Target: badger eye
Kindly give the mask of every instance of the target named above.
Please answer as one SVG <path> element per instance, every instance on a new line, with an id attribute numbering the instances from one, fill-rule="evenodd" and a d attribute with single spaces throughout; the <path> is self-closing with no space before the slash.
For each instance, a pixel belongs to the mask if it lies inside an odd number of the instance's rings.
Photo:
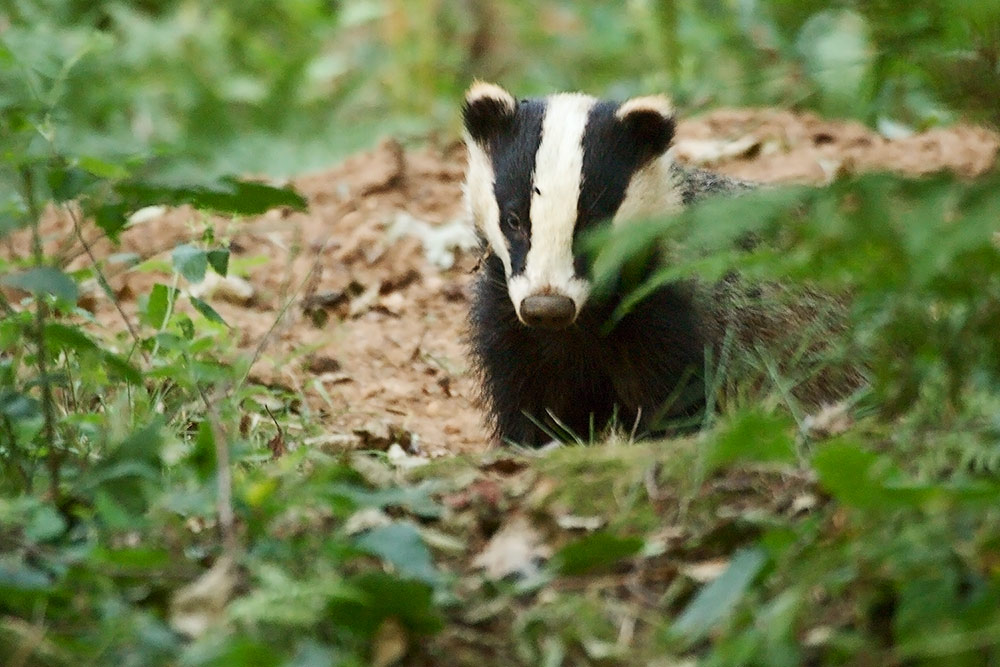
<path id="1" fill-rule="evenodd" d="M 522 223 L 518 215 L 513 212 L 507 212 L 503 218 L 503 225 L 508 229 L 512 231 L 522 231 Z"/>

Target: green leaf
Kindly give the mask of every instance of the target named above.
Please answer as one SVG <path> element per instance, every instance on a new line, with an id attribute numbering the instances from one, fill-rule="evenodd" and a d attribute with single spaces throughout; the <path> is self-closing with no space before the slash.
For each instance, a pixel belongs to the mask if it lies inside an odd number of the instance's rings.
<path id="1" fill-rule="evenodd" d="M 114 548 L 106 546 L 100 546 L 93 552 L 93 559 L 95 563 L 123 570 L 157 570 L 169 565 L 171 561 L 171 555 L 167 550 L 148 546 L 120 547 Z"/>
<path id="2" fill-rule="evenodd" d="M 215 249 L 207 252 L 207 259 L 209 264 L 216 273 L 223 277 L 227 276 L 230 253 L 228 249 Z"/>
<path id="3" fill-rule="evenodd" d="M 44 572 L 20 561 L 15 557 L 3 554 L 0 558 L 0 590 L 39 591 L 47 589 L 50 584 L 50 577 Z"/>
<path id="4" fill-rule="evenodd" d="M 216 449 L 215 434 L 210 422 L 206 420 L 199 423 L 198 429 L 195 439 L 193 448 L 188 458 L 201 479 L 205 480 L 210 478 L 216 470 Z"/>
<path id="5" fill-rule="evenodd" d="M 56 166 L 49 169 L 47 175 L 47 181 L 53 197 L 56 202 L 64 202 L 76 198 L 97 180 L 93 175 L 82 169 L 75 167 Z"/>
<path id="6" fill-rule="evenodd" d="M 31 220 L 23 215 L 18 215 L 10 211 L 0 211 L 0 239 L 18 230 L 30 225 Z"/>
<path id="7" fill-rule="evenodd" d="M 961 504 L 975 506 L 989 506 L 1000 502 L 1000 485 L 986 480 L 972 480 L 953 482 L 917 482 L 907 479 L 902 472 L 889 458 L 866 450 L 852 441 L 841 439 L 828 443 L 813 456 L 813 466 L 823 487 L 836 499 L 845 505 L 871 510 L 890 510 L 902 508 L 917 508 L 937 504 Z"/>
<path id="8" fill-rule="evenodd" d="M 116 185 L 116 192 L 135 209 L 154 204 L 177 206 L 187 204 L 196 208 L 231 214 L 256 215 L 276 207 L 284 206 L 299 210 L 306 210 L 307 200 L 290 188 L 277 188 L 259 183 L 243 181 L 230 177 L 226 177 L 211 185 L 168 185 L 134 181 Z"/>
<path id="9" fill-rule="evenodd" d="M 412 632 L 427 634 L 439 631 L 443 626 L 443 622 L 433 602 L 433 589 L 425 583 L 414 580 L 407 580 L 388 574 L 377 572 L 368 572 L 347 582 L 364 593 L 364 604 L 347 602 L 330 604 L 330 618 L 339 625 L 350 628 L 363 635 L 372 636 L 385 618 L 395 617 Z"/>
<path id="10" fill-rule="evenodd" d="M 606 531 L 599 531 L 567 544 L 555 554 L 552 563 L 560 574 L 573 576 L 587 573 L 596 570 L 606 569 L 622 560 L 636 555 L 643 548 L 644 540 L 638 537 L 620 537 Z"/>
<path id="11" fill-rule="evenodd" d="M 808 73 L 820 89 L 831 111 L 849 113 L 859 98 L 865 98 L 863 89 L 868 77 L 874 53 L 865 19 L 854 11 L 846 10 L 826 10 L 814 14 L 802 27 L 797 38 L 797 47 L 802 55 Z"/>
<path id="12" fill-rule="evenodd" d="M 370 490 L 357 486 L 345 484 L 333 484 L 329 490 L 333 497 L 348 498 L 356 507 L 371 507 L 384 508 L 390 506 L 397 506 L 402 507 L 422 518 L 438 518 L 443 512 L 441 505 L 434 501 L 430 494 L 435 490 L 432 482 L 426 482 L 414 487 L 398 487 L 374 490 Z"/>
<path id="13" fill-rule="evenodd" d="M 193 340 L 195 331 L 193 322 L 190 317 L 183 313 L 177 315 L 176 324 L 180 329 L 184 338 L 189 341 Z"/>
<path id="14" fill-rule="evenodd" d="M 722 429 L 711 444 L 707 454 L 709 471 L 737 462 L 772 462 L 793 463 L 797 459 L 791 421 L 786 417 L 755 410 L 740 413 Z"/>
<path id="15" fill-rule="evenodd" d="M 158 464 L 160 447 L 162 443 L 161 426 L 157 421 L 135 431 L 119 445 L 115 452 L 115 457 L 131 461 L 140 460 Z"/>
<path id="16" fill-rule="evenodd" d="M 311 626 L 324 617 L 324 610 L 330 602 L 356 606 L 363 605 L 364 598 L 361 593 L 335 576 L 303 578 L 274 564 L 262 562 L 252 564 L 256 581 L 248 593 L 232 602 L 228 611 L 235 618 L 259 623 L 264 622 L 286 626 Z"/>
<path id="17" fill-rule="evenodd" d="M 109 351 L 102 349 L 101 354 L 102 359 L 112 373 L 132 384 L 141 384 L 143 380 L 143 375 L 141 371 L 124 358 Z"/>
<path id="18" fill-rule="evenodd" d="M 701 589 L 673 624 L 672 631 L 684 636 L 690 643 L 703 637 L 719 622 L 727 617 L 734 609 L 766 562 L 764 552 L 758 549 L 743 549 L 735 554 L 726 570 L 716 579 Z"/>
<path id="19" fill-rule="evenodd" d="M 864 450 L 853 442 L 838 440 L 827 444 L 813 456 L 813 467 L 818 474 L 822 486 L 835 498 L 846 505 L 865 508 L 873 508 L 884 504 L 888 499 L 884 491 L 883 483 L 891 475 L 898 472 L 887 458 L 883 458 L 872 452 Z"/>
<path id="20" fill-rule="evenodd" d="M 217 643 L 212 645 L 211 651 L 204 654 L 211 657 L 193 660 L 188 664 L 213 665 L 253 665 L 261 667 L 277 667 L 287 664 L 282 658 L 273 641 L 257 640 L 235 634 L 217 639 Z M 199 656 L 196 651 L 194 655 Z"/>
<path id="21" fill-rule="evenodd" d="M 62 534 L 66 529 L 66 523 L 62 516 L 50 505 L 43 505 L 36 508 L 29 521 L 24 528 L 24 536 L 36 543 L 48 541 Z"/>
<path id="22" fill-rule="evenodd" d="M 46 341 L 64 350 L 71 350 L 80 353 L 99 351 L 98 345 L 80 329 L 55 322 L 47 322 L 44 331 Z"/>
<path id="23" fill-rule="evenodd" d="M 12 420 L 26 420 L 41 416 L 40 405 L 38 401 L 29 395 L 18 392 L 7 390 L 0 390 L 0 414 Z"/>
<path id="24" fill-rule="evenodd" d="M 296 643 L 296 651 L 287 664 L 287 667 L 325 667 L 336 664 L 338 652 L 334 648 L 325 645 L 311 638 L 301 638 Z"/>
<path id="25" fill-rule="evenodd" d="M 400 521 L 372 529 L 355 540 L 355 546 L 360 550 L 379 557 L 392 564 L 402 576 L 433 584 L 439 581 L 441 575 L 434 567 L 430 552 L 415 525 L 408 521 Z"/>
<path id="26" fill-rule="evenodd" d="M 79 167 L 100 178 L 115 180 L 121 179 L 128 176 L 128 170 L 121 166 L 94 157 L 84 156 L 78 159 Z"/>
<path id="27" fill-rule="evenodd" d="M 205 251 L 188 244 L 183 244 L 176 247 L 172 254 L 173 268 L 187 280 L 192 283 L 200 283 L 204 278 L 207 268 L 207 257 Z"/>
<path id="28" fill-rule="evenodd" d="M 103 204 L 95 210 L 89 211 L 98 227 L 104 231 L 112 241 L 116 241 L 121 230 L 125 227 L 128 222 L 128 215 L 130 211 L 130 207 L 126 204 L 120 203 Z"/>
<path id="29" fill-rule="evenodd" d="M 136 384 L 142 382 L 142 373 L 127 361 L 121 357 L 101 347 L 78 328 L 54 322 L 48 322 L 45 328 L 45 336 L 48 343 L 57 345 L 60 349 L 73 351 L 79 354 L 90 354 L 97 355 L 109 370 L 131 383 Z"/>
<path id="30" fill-rule="evenodd" d="M 160 450 L 162 443 L 161 426 L 157 421 L 134 432 L 107 453 L 105 457 L 79 477 L 78 491 L 89 497 L 99 497 L 102 492 L 108 494 L 101 511 L 108 510 L 108 516 L 118 516 L 120 522 L 123 515 L 130 515 L 134 519 L 143 516 L 147 510 L 151 485 L 160 479 L 161 469 Z"/>
<path id="31" fill-rule="evenodd" d="M 97 489 L 94 495 L 92 506 L 96 516 L 104 527 L 113 530 L 126 530 L 135 526 L 135 517 L 120 504 L 107 490 Z"/>
<path id="32" fill-rule="evenodd" d="M 190 297 L 190 301 L 197 311 L 210 321 L 229 327 L 228 325 L 222 317 L 209 304 L 202 300 L 195 297 Z"/>
<path id="33" fill-rule="evenodd" d="M 172 309 L 177 293 L 176 289 L 159 283 L 155 283 L 151 291 L 146 305 L 145 316 L 146 322 L 152 327 L 157 330 L 162 329 L 165 325 L 168 314 Z"/>
<path id="34" fill-rule="evenodd" d="M 224 177 L 221 182 L 233 188 L 233 195 L 240 210 L 228 209 L 233 212 L 249 215 L 259 214 L 276 207 L 284 206 L 295 210 L 304 211 L 309 207 L 305 198 L 291 188 L 279 188 L 256 182 L 244 181 L 231 177 Z"/>
<path id="35" fill-rule="evenodd" d="M 21 289 L 35 295 L 50 294 L 63 301 L 75 303 L 77 299 L 77 285 L 67 274 L 53 267 L 40 266 L 15 274 L 3 277 L 0 282 L 5 285 Z"/>

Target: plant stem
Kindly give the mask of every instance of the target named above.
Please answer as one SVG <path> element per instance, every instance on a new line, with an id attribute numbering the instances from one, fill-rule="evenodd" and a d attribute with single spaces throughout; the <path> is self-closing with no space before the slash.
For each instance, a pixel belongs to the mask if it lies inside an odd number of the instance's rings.
<path id="1" fill-rule="evenodd" d="M 98 263 L 90 245 L 83 237 L 81 221 L 75 210 L 66 204 L 65 209 L 70 216 L 73 223 L 74 231 L 89 259 L 99 284 L 113 304 L 121 317 L 129 333 L 135 342 L 137 347 L 148 363 L 148 359 L 141 347 L 141 339 L 137 330 L 124 310 L 120 302 L 111 287 Z"/>
<path id="2" fill-rule="evenodd" d="M 49 484 L 51 500 L 58 506 L 61 500 L 60 483 L 60 473 L 65 451 L 56 442 L 55 407 L 48 369 L 48 362 L 45 335 L 45 327 L 48 311 L 47 305 L 43 296 L 36 296 L 35 326 L 33 332 L 36 349 L 36 366 L 38 370 L 42 396 L 42 407 L 44 420 L 43 431 L 48 450 L 47 465 L 49 472 Z M 30 168 L 26 166 L 20 170 L 24 201 L 32 221 L 32 247 L 34 266 L 39 267 L 44 266 L 44 255 L 40 232 L 41 212 L 35 197 L 34 176 Z"/>
<path id="3" fill-rule="evenodd" d="M 655 11 L 659 26 L 660 41 L 670 86 L 676 89 L 680 76 L 680 58 L 678 32 L 678 13 L 677 0 L 656 0 Z"/>

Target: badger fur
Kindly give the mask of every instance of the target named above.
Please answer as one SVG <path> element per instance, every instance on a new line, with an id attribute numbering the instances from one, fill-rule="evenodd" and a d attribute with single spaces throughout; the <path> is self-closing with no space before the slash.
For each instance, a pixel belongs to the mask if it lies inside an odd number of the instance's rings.
<path id="1" fill-rule="evenodd" d="M 663 287 L 645 299 L 609 329 L 605 326 L 624 294 L 592 295 L 585 260 L 573 247 L 582 232 L 603 221 L 619 225 L 633 219 L 674 212 L 709 194 L 734 194 L 752 187 L 747 183 L 675 164 L 669 149 L 675 130 L 674 110 L 664 96 L 637 97 L 620 104 L 573 92 L 520 101 L 495 84 L 475 83 L 466 93 L 463 115 L 468 156 L 465 191 L 468 206 L 485 246 L 485 258 L 475 284 L 469 324 L 472 358 L 482 384 L 482 400 L 498 440 L 535 447 L 553 440 L 588 439 L 613 422 L 640 435 L 662 432 L 667 425 L 696 421 L 704 408 L 706 353 L 718 348 L 726 316 L 721 316 L 695 283 L 681 282 Z"/>

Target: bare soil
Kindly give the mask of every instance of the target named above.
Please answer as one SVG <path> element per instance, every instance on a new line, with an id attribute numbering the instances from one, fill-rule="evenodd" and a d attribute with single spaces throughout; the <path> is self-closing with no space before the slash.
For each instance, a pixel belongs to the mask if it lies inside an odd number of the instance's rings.
<path id="1" fill-rule="evenodd" d="M 463 217 L 461 186 L 465 156 L 460 143 L 406 151 L 389 139 L 372 150 L 355 155 L 336 167 L 295 178 L 291 184 L 309 200 L 308 213 L 275 210 L 256 218 L 236 221 L 208 217 L 188 209 L 153 211 L 123 233 L 119 249 L 102 240 L 93 247 L 98 258 L 124 252 L 163 259 L 164 271 L 107 269 L 125 312 L 135 319 L 138 299 L 156 282 L 170 282 L 169 255 L 174 246 L 200 236 L 205 226 L 214 226 L 216 238 L 231 243 L 234 271 L 252 285 L 254 295 L 246 300 L 219 289 L 207 298 L 231 327 L 237 352 L 259 354 L 250 376 L 251 382 L 286 386 L 301 395 L 327 435 L 314 442 L 331 447 L 382 446 L 401 439 L 427 455 L 480 451 L 489 446 L 463 341 L 469 287 L 478 260 L 474 249 L 457 250 L 453 267 L 444 270 L 428 259 L 423 242 L 411 233 L 394 238 L 389 234 L 396 222 L 413 229 L 456 230 Z M 679 158 L 740 177 L 767 182 L 823 183 L 845 171 L 890 170 L 918 176 L 947 168 L 968 177 L 984 172 L 995 164 L 1000 143 L 997 135 L 981 128 L 960 125 L 890 140 L 855 122 L 826 121 L 814 115 L 774 110 L 720 110 L 679 124 L 676 148 Z M 88 305 L 107 329 L 122 331 L 123 321 L 112 302 L 96 289 Z M 72 226 L 65 213 L 54 213 L 44 225 L 49 249 L 68 244 Z M 70 269 L 87 264 L 86 257 L 78 251 Z M 24 252 L 22 242 L 15 239 L 5 251 Z"/>

